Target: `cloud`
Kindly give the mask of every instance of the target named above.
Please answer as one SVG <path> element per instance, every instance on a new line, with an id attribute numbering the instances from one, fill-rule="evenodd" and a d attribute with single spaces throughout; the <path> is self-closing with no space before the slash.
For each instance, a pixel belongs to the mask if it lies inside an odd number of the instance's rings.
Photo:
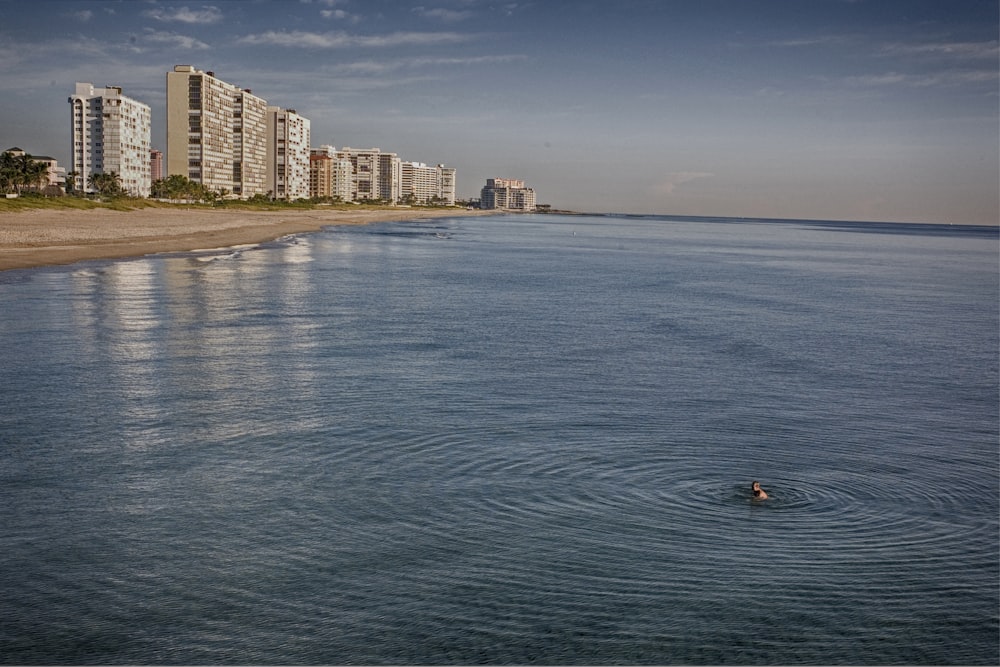
<path id="1" fill-rule="evenodd" d="M 785 48 L 800 48 L 843 44 L 852 41 L 854 38 L 848 35 L 822 35 L 810 37 L 796 38 L 773 41 L 767 43 L 771 46 Z"/>
<path id="2" fill-rule="evenodd" d="M 89 10 L 80 10 L 82 11 L 73 12 L 70 16 L 77 21 L 86 23 L 90 21 L 93 16 L 93 12 Z"/>
<path id="3" fill-rule="evenodd" d="M 438 20 L 447 23 L 453 23 L 465 20 L 473 16 L 473 12 L 466 10 L 454 10 L 442 8 L 427 8 L 423 6 L 419 6 L 412 9 L 411 12 L 419 17 L 434 20 Z"/>
<path id="4" fill-rule="evenodd" d="M 915 88 L 924 88 L 984 83 L 995 83 L 997 75 L 996 70 L 977 70 L 951 71 L 923 74 L 908 74 L 891 71 L 886 73 L 848 77 L 845 79 L 848 85 L 873 88 L 896 86 Z"/>
<path id="5" fill-rule="evenodd" d="M 187 36 L 174 33 L 157 31 L 148 28 L 146 32 L 141 39 L 147 43 L 168 45 L 170 47 L 189 50 L 192 49 L 201 50 L 210 48 L 208 44 L 192 37 Z"/>
<path id="6" fill-rule="evenodd" d="M 413 69 L 426 67 L 469 66 L 508 63 L 526 59 L 524 55 L 509 54 L 505 55 L 461 57 L 448 58 L 440 57 L 428 57 L 406 58 L 381 61 L 368 60 L 337 64 L 329 69 L 330 73 L 342 75 L 358 75 L 367 76 L 386 73 L 406 69 Z"/>
<path id="7" fill-rule="evenodd" d="M 414 45 L 423 46 L 441 44 L 466 42 L 472 39 L 473 35 L 449 32 L 397 32 L 384 35 L 354 35 L 339 31 L 320 33 L 301 31 L 268 31 L 263 33 L 247 35 L 237 41 L 242 44 L 258 46 L 264 45 L 297 48 L 330 49 L 365 47 L 376 48 Z"/>
<path id="8" fill-rule="evenodd" d="M 191 9 L 187 7 L 173 8 L 156 8 L 145 11 L 144 15 L 155 20 L 163 22 L 179 22 L 193 24 L 210 24 L 220 22 L 223 17 L 221 12 L 217 7 L 206 5 L 199 9 Z"/>
<path id="9" fill-rule="evenodd" d="M 654 187 L 654 191 L 661 195 L 667 196 L 672 195 L 677 188 L 681 185 L 700 179 L 713 177 L 715 174 L 704 172 L 671 172 L 666 175 L 661 182 Z"/>
<path id="10" fill-rule="evenodd" d="M 882 49 L 881 54 L 889 56 L 899 55 L 907 57 L 920 56 L 927 56 L 952 59 L 982 59 L 995 61 L 1000 54 L 1000 46 L 996 40 L 981 42 L 949 42 L 914 44 L 904 44 L 896 43 L 885 45 Z"/>
<path id="11" fill-rule="evenodd" d="M 348 22 L 354 24 L 359 23 L 362 19 L 361 15 L 354 14 L 338 9 L 330 9 L 328 10 L 321 10 L 320 13 L 323 18 Z"/>

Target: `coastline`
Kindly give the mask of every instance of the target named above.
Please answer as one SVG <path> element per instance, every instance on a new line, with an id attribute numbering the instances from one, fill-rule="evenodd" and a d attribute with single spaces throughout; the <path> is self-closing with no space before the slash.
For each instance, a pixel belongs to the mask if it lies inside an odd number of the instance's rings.
<path id="1" fill-rule="evenodd" d="M 271 211 L 155 208 L 144 208 L 126 211 L 103 209 L 68 210 L 36 209 L 0 214 L 0 271 L 69 264 L 86 260 L 111 259 L 262 243 L 288 234 L 314 232 L 331 225 L 354 225 L 403 220 L 415 220 L 492 214 L 496 211 L 445 209 L 368 209 L 355 211 L 340 209 L 279 210 Z"/>

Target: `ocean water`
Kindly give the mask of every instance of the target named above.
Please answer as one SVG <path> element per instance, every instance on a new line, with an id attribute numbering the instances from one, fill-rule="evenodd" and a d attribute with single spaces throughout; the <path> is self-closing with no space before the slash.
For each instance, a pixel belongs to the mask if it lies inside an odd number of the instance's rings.
<path id="1" fill-rule="evenodd" d="M 11 664 L 995 664 L 1000 660 L 1000 453 L 998 443 L 998 238 L 996 228 L 644 217 L 525 215 L 338 227 L 256 246 L 0 273 L 0 663 Z M 750 499 L 752 479 L 771 494 L 763 503 Z"/>

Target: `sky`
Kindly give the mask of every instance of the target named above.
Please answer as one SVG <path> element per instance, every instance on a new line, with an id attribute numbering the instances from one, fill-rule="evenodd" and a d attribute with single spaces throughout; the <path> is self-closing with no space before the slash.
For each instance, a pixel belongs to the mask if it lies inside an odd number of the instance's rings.
<path id="1" fill-rule="evenodd" d="M 476 197 L 488 177 L 519 178 L 535 189 L 539 203 L 578 211 L 646 214 L 999 224 L 1000 120 L 998 113 L 998 3 L 994 0 L 307 0 L 104 1 L 0 0 L 0 150 L 15 146 L 69 163 L 70 109 L 67 99 L 78 81 L 121 86 L 124 94 L 151 106 L 154 147 L 165 147 L 165 73 L 179 63 L 192 65 L 311 119 L 312 143 L 388 150 L 407 160 L 457 167 L 458 197 Z"/>

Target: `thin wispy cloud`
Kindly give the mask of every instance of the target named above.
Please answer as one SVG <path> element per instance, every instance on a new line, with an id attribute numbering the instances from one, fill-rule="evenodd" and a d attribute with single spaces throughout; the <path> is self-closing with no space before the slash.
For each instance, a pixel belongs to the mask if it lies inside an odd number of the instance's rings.
<path id="1" fill-rule="evenodd" d="M 406 69 L 412 69 L 440 67 L 455 67 L 498 64 L 502 64 L 525 60 L 527 56 L 514 54 L 504 55 L 461 57 L 424 57 L 395 59 L 382 61 L 368 60 L 340 64 L 330 67 L 327 71 L 332 74 L 343 75 L 356 75 L 367 76 L 386 73 Z"/>
<path id="2" fill-rule="evenodd" d="M 928 74 L 912 74 L 895 72 L 849 77 L 845 81 L 850 85 L 861 87 L 882 87 L 901 86 L 915 88 L 924 88 L 948 86 L 957 86 L 967 84 L 996 83 L 998 76 L 996 70 L 967 70 L 963 71 L 950 71 Z"/>
<path id="3" fill-rule="evenodd" d="M 943 42 L 912 44 L 896 43 L 886 45 L 882 48 L 881 55 L 910 57 L 917 56 L 928 56 L 951 59 L 996 60 L 1000 54 L 1000 45 L 997 40 L 982 42 Z"/>
<path id="4" fill-rule="evenodd" d="M 673 194 L 680 186 L 700 179 L 711 178 L 714 174 L 706 172 L 682 171 L 684 172 L 673 172 L 666 174 L 664 178 L 654 187 L 655 192 L 661 195 L 668 196 Z"/>
<path id="5" fill-rule="evenodd" d="M 173 8 L 165 8 L 157 7 L 143 12 L 144 16 L 163 22 L 179 22 L 191 24 L 212 24 L 221 21 L 223 16 L 218 7 L 208 5 L 193 9 L 187 7 Z"/>
<path id="6" fill-rule="evenodd" d="M 237 40 L 240 44 L 256 46 L 278 46 L 290 48 L 324 49 L 363 48 L 377 48 L 403 46 L 424 46 L 467 42 L 473 39 L 473 35 L 451 32 L 396 32 L 383 35 L 360 35 L 337 31 L 321 33 L 302 31 L 267 31 L 263 33 L 247 35 Z"/>
<path id="7" fill-rule="evenodd" d="M 321 10 L 320 14 L 324 19 L 328 19 L 356 24 L 361 22 L 362 18 L 359 14 L 353 14 L 341 9 L 328 9 L 326 10 Z"/>
<path id="8" fill-rule="evenodd" d="M 146 33 L 142 35 L 137 45 L 140 46 L 144 43 L 160 45 L 181 49 L 190 50 L 202 50 L 211 48 L 208 44 L 192 37 L 169 32 L 157 31 L 151 29 L 147 29 Z"/>
<path id="9" fill-rule="evenodd" d="M 413 14 L 421 18 L 440 21 L 447 23 L 456 23 L 470 18 L 475 14 L 469 10 L 457 10 L 442 8 L 428 8 L 421 5 L 410 10 Z"/>
<path id="10" fill-rule="evenodd" d="M 816 36 L 793 38 L 768 42 L 769 46 L 784 48 L 803 48 L 823 46 L 829 46 L 842 45 L 856 38 L 850 35 L 820 35 Z"/>
<path id="11" fill-rule="evenodd" d="M 82 10 L 80 11 L 74 12 L 69 16 L 77 21 L 86 23 L 90 21 L 93 17 L 93 12 L 90 10 Z"/>

